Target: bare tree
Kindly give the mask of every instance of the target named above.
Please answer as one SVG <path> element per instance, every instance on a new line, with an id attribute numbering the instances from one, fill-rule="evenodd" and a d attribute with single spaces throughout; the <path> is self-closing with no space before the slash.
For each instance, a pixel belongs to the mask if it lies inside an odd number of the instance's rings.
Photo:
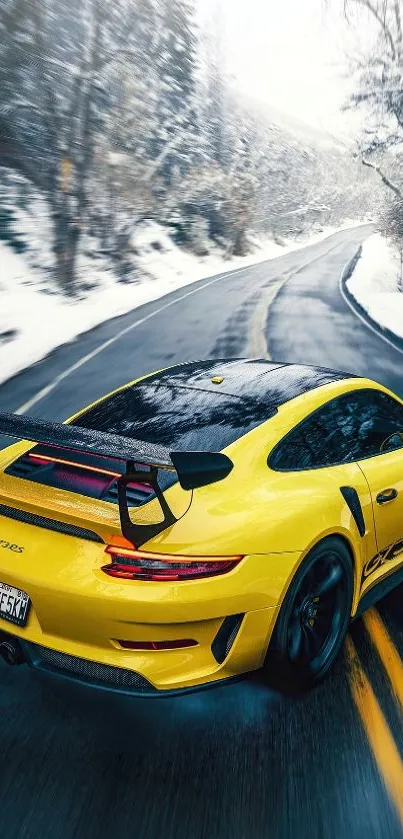
<path id="1" fill-rule="evenodd" d="M 93 164 L 97 137 L 101 130 L 105 113 L 109 105 L 108 81 L 113 60 L 125 34 L 119 23 L 125 10 L 125 0 L 110 5 L 107 0 L 72 0 L 73 10 L 63 4 L 56 8 L 51 0 L 8 0 L 8 48 L 1 57 L 0 74 L 7 82 L 7 99 L 3 106 L 3 135 L 8 131 L 8 138 L 3 138 L 4 160 L 19 169 L 47 194 L 51 206 L 54 229 L 54 249 L 59 283 L 66 292 L 74 294 L 76 275 L 76 259 L 83 228 L 86 224 L 88 199 L 87 184 Z M 14 61 L 11 75 L 6 57 L 15 53 L 20 56 L 18 61 Z"/>
<path id="2" fill-rule="evenodd" d="M 365 25 L 368 34 L 366 51 L 350 56 L 350 60 L 357 82 L 357 90 L 351 97 L 350 106 L 363 108 L 367 116 L 367 123 L 361 145 L 362 163 L 376 172 L 384 184 L 399 200 L 403 198 L 403 184 L 400 173 L 403 150 L 403 42 L 401 0 L 343 0 L 344 11 L 350 22 L 360 29 Z"/>

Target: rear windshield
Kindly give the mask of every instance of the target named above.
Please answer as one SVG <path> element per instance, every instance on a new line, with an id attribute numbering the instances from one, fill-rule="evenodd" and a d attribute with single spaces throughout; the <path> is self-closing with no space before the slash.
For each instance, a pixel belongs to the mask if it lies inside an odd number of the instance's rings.
<path id="1" fill-rule="evenodd" d="M 220 451 L 271 417 L 274 411 L 256 401 L 208 391 L 150 383 L 138 384 L 108 398 L 79 417 L 73 424 L 89 429 L 113 433 L 142 441 L 163 445 L 171 450 L 184 451 Z"/>

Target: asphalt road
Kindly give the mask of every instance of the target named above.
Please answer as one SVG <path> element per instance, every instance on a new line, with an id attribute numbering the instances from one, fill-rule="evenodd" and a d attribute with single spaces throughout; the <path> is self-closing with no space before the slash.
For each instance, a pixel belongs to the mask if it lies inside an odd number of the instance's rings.
<path id="1" fill-rule="evenodd" d="M 346 649 L 330 678 L 312 693 L 299 697 L 274 694 L 254 676 L 236 684 L 174 699 L 132 700 L 55 680 L 29 670 L 0 664 L 0 839 L 108 839 L 323 839 L 396 839 L 403 836 L 403 741 L 401 710 L 403 706 L 403 621 L 400 589 L 364 620 L 354 623 Z M 372 333 L 352 313 L 339 295 L 339 275 L 371 228 L 361 228 L 335 235 L 323 242 L 269 262 L 206 281 L 202 281 L 92 331 L 0 387 L 0 411 L 22 409 L 47 418 L 63 418 L 94 398 L 138 375 L 184 359 L 269 354 L 274 358 L 330 365 L 370 375 L 403 393 L 402 355 Z M 282 289 L 266 314 L 274 294 L 284 282 Z"/>

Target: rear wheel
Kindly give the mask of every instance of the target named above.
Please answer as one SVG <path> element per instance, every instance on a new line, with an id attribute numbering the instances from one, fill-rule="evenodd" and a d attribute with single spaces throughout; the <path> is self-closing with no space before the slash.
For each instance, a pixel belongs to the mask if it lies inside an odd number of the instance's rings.
<path id="1" fill-rule="evenodd" d="M 334 536 L 326 539 L 311 551 L 297 571 L 281 608 L 264 666 L 268 678 L 278 686 L 293 689 L 309 688 L 324 678 L 332 666 L 339 652 L 346 634 L 350 618 L 353 593 L 353 577 L 351 556 L 345 544 Z"/>

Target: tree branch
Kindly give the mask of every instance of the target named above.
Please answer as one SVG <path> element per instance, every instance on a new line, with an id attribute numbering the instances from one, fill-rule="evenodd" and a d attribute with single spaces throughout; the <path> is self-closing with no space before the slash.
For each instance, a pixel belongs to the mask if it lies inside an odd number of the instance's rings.
<path id="1" fill-rule="evenodd" d="M 372 169 L 377 172 L 377 173 L 385 185 L 397 195 L 400 200 L 403 200 L 403 194 L 401 190 L 394 184 L 390 180 L 379 167 L 375 164 L 364 158 L 362 160 L 363 165 Z"/>
<path id="2" fill-rule="evenodd" d="M 386 23 L 386 19 L 382 17 L 377 8 L 371 0 L 353 0 L 357 5 L 364 6 L 373 16 L 377 21 L 381 27 L 384 33 L 386 39 L 389 43 L 391 52 L 392 59 L 396 61 L 396 48 L 393 36 L 390 29 Z"/>
<path id="3" fill-rule="evenodd" d="M 400 7 L 400 0 L 394 0 L 394 8 L 396 24 L 398 49 L 399 57 L 401 57 L 403 37 L 402 25 Z"/>

